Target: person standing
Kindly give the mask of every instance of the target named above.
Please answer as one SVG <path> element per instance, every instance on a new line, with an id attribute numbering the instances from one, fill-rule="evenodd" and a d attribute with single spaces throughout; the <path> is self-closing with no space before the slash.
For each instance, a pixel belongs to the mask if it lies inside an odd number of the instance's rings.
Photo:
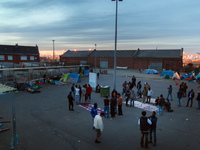
<path id="1" fill-rule="evenodd" d="M 200 110 L 200 91 L 198 91 L 197 94 L 198 94 L 196 99 L 198 102 L 198 106 L 197 110 Z"/>
<path id="2" fill-rule="evenodd" d="M 79 87 L 79 102 L 82 103 L 82 89 L 80 85 L 79 85 L 78 89 Z"/>
<path id="3" fill-rule="evenodd" d="M 188 107 L 190 101 L 191 99 L 191 103 L 190 107 L 192 107 L 193 102 L 193 99 L 195 95 L 196 94 L 192 91 L 194 90 L 192 88 L 188 94 L 188 99 L 186 107 Z"/>
<path id="4" fill-rule="evenodd" d="M 130 90 L 129 88 L 126 92 L 126 105 L 128 108 L 128 102 L 130 98 L 130 93 L 131 95 Z"/>
<path id="5" fill-rule="evenodd" d="M 142 116 L 138 121 L 138 125 L 140 125 L 141 137 L 141 139 L 140 143 L 141 147 L 144 147 L 144 143 L 143 145 L 144 141 L 144 136 L 145 138 L 145 148 L 148 148 L 148 139 L 149 125 L 153 124 L 152 123 L 149 118 L 146 117 L 146 111 L 142 111 Z"/>
<path id="6" fill-rule="evenodd" d="M 120 94 L 120 93 L 117 94 L 118 100 L 118 115 L 123 115 L 122 110 L 122 105 L 123 99 L 121 95 Z"/>
<path id="7" fill-rule="evenodd" d="M 97 134 L 95 139 L 95 143 L 100 143 L 102 142 L 98 140 L 101 135 L 102 132 L 104 128 L 102 117 L 104 116 L 104 113 L 102 112 L 101 111 L 100 115 L 96 115 L 94 119 L 94 124 L 93 125 L 95 128 Z"/>
<path id="8" fill-rule="evenodd" d="M 144 104 L 147 94 L 148 91 L 147 90 L 145 86 L 142 92 L 143 99 L 142 97 L 143 101 Z"/>
<path id="9" fill-rule="evenodd" d="M 181 107 L 181 101 L 183 94 L 182 89 L 179 89 L 178 93 L 177 91 L 177 96 L 179 104 L 178 107 Z"/>
<path id="10" fill-rule="evenodd" d="M 154 110 L 152 113 L 152 117 L 151 115 L 149 118 L 152 123 L 150 126 L 150 138 L 149 143 L 152 143 L 152 133 L 153 131 L 154 141 L 153 146 L 156 146 L 156 132 L 157 120 L 156 113 Z"/>
<path id="11" fill-rule="evenodd" d="M 184 83 L 183 90 L 183 97 L 186 97 L 186 95 L 188 87 L 186 83 Z"/>
<path id="12" fill-rule="evenodd" d="M 133 106 L 134 108 L 134 101 L 136 98 L 136 96 L 134 90 L 132 88 L 130 95 L 130 107 Z"/>
<path id="13" fill-rule="evenodd" d="M 98 114 L 97 107 L 97 103 L 94 103 L 94 106 L 92 108 L 90 112 L 92 116 L 92 120 L 94 124 L 94 119 L 97 114 Z M 93 130 L 95 130 L 95 127 L 93 125 Z"/>
<path id="14" fill-rule="evenodd" d="M 105 113 L 104 118 L 106 114 L 107 112 L 107 118 L 109 118 L 109 107 L 110 99 L 109 101 L 108 97 L 107 95 L 105 100 L 104 98 L 104 115 Z"/>
<path id="15" fill-rule="evenodd" d="M 97 75 L 97 79 L 99 79 L 99 75 L 100 75 L 98 71 Z"/>
<path id="16" fill-rule="evenodd" d="M 83 85 L 81 90 L 82 92 L 81 96 L 82 94 L 82 102 L 86 102 L 86 98 L 85 100 L 86 94 L 86 90 L 85 85 Z"/>
<path id="17" fill-rule="evenodd" d="M 115 109 L 117 102 L 116 95 L 114 92 L 113 95 L 110 101 L 111 114 L 111 118 L 112 116 L 114 119 L 115 115 Z"/>
<path id="18" fill-rule="evenodd" d="M 151 97 L 153 94 L 153 90 L 152 92 L 151 88 L 149 88 L 147 94 L 147 103 L 151 104 L 150 103 L 151 101 Z"/>
<path id="19" fill-rule="evenodd" d="M 71 88 L 71 90 L 73 98 L 75 98 L 75 85 L 73 84 Z"/>
<path id="20" fill-rule="evenodd" d="M 79 103 L 80 90 L 77 86 L 76 84 L 75 89 L 75 102 L 78 103 Z"/>
<path id="21" fill-rule="evenodd" d="M 171 85 L 167 88 L 168 90 L 167 100 L 168 99 L 170 95 L 171 98 L 171 102 L 173 100 L 172 95 L 172 85 Z"/>
<path id="22" fill-rule="evenodd" d="M 163 115 L 164 106 L 165 102 L 165 98 L 164 100 L 162 93 L 160 96 L 160 98 L 158 104 L 159 111 L 159 115 Z"/>
<path id="23" fill-rule="evenodd" d="M 141 87 L 141 82 L 140 80 L 137 84 L 137 93 L 139 97 L 140 99 L 141 97 L 141 89 L 142 85 Z"/>
<path id="24" fill-rule="evenodd" d="M 74 111 L 73 107 L 73 103 L 74 99 L 72 95 L 72 92 L 70 92 L 68 96 L 69 107 L 69 111 L 70 110 Z"/>
<path id="25" fill-rule="evenodd" d="M 91 98 L 92 88 L 89 83 L 87 89 L 86 87 L 86 91 L 89 101 L 90 102 L 91 102 Z"/>
<path id="26" fill-rule="evenodd" d="M 132 81 L 133 87 L 136 86 L 136 78 L 133 74 Z"/>

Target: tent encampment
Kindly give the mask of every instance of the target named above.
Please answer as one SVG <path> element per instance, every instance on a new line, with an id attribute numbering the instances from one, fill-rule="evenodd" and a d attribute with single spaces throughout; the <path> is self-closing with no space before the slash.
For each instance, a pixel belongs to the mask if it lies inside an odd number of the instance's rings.
<path id="1" fill-rule="evenodd" d="M 161 76 L 165 76 L 163 75 L 167 74 L 171 77 L 173 77 L 174 73 L 174 71 L 170 71 L 166 70 L 167 71 L 163 71 L 160 75 Z"/>
<path id="2" fill-rule="evenodd" d="M 179 81 L 180 77 L 179 75 L 176 71 L 176 74 L 175 72 L 172 78 L 173 79 L 178 79 Z"/>
<path id="3" fill-rule="evenodd" d="M 165 79 L 169 79 L 171 77 L 167 74 L 166 74 L 162 77 Z"/>

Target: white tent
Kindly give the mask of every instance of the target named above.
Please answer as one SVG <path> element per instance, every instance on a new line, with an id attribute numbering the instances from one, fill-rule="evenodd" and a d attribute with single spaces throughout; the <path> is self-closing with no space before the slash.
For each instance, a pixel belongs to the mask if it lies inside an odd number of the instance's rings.
<path id="1" fill-rule="evenodd" d="M 180 77 L 179 75 L 176 71 L 176 74 L 175 72 L 172 78 L 173 79 L 178 79 L 179 81 Z"/>

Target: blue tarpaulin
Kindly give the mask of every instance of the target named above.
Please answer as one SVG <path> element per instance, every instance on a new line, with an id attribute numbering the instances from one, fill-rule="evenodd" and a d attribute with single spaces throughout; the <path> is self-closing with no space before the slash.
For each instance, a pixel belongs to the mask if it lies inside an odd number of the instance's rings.
<path id="1" fill-rule="evenodd" d="M 163 75 L 167 74 L 171 77 L 173 77 L 174 73 L 174 71 L 166 71 L 168 70 L 164 71 L 159 75 L 161 76 L 165 76 Z"/>
<path id="2" fill-rule="evenodd" d="M 200 76 L 200 72 L 196 77 L 197 80 Z"/>
<path id="3" fill-rule="evenodd" d="M 79 75 L 80 74 L 70 73 L 69 78 L 68 77 L 67 82 L 76 83 L 81 81 Z"/>

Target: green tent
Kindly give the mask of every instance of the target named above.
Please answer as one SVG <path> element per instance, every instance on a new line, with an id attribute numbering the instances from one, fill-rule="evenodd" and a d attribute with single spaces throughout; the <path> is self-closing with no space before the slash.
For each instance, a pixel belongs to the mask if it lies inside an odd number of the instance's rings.
<path id="1" fill-rule="evenodd" d="M 168 74 L 166 74 L 162 77 L 165 79 L 169 79 L 170 78 Z"/>

